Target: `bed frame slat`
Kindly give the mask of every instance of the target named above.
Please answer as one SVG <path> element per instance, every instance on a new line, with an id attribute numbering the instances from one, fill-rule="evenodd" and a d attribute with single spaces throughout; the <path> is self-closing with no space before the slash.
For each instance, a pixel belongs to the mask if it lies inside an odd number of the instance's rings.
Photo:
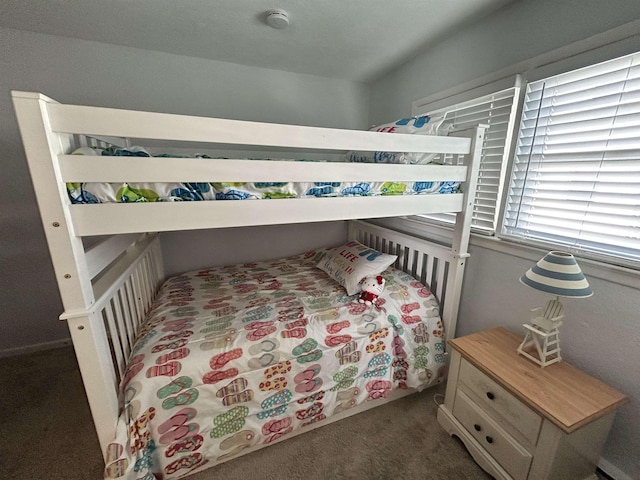
<path id="1" fill-rule="evenodd" d="M 89 274 L 92 279 L 99 273 L 103 271 L 105 267 L 115 260 L 124 251 L 137 240 L 139 235 L 135 234 L 119 235 L 106 238 L 86 249 L 86 258 Z"/>
<path id="2" fill-rule="evenodd" d="M 125 354 L 123 350 L 120 334 L 121 332 L 118 331 L 114 317 L 113 303 L 111 300 L 103 310 L 104 317 L 107 327 L 107 332 L 112 354 L 114 357 L 114 363 L 117 369 L 118 379 L 122 379 L 125 366 Z"/>
<path id="3" fill-rule="evenodd" d="M 124 320 L 124 316 L 120 299 L 120 293 L 121 289 L 118 289 L 112 299 L 113 313 L 115 320 L 120 345 L 125 359 L 129 358 L 130 348 L 128 333 Z"/>
<path id="4" fill-rule="evenodd" d="M 118 293 L 116 297 L 122 313 L 123 323 L 127 338 L 127 343 L 128 347 L 127 354 L 128 355 L 133 347 L 135 332 L 135 328 L 133 323 L 128 305 L 128 299 L 126 295 L 126 282 L 118 289 Z"/>
<path id="5" fill-rule="evenodd" d="M 338 129 L 233 120 L 115 109 L 52 103 L 49 107 L 51 127 L 54 132 L 95 136 L 109 136 L 116 137 L 230 144 L 237 145 L 253 145 L 304 149 L 427 152 L 438 153 L 445 151 L 456 154 L 466 154 L 469 149 L 469 141 L 464 139 L 452 143 L 439 136 L 398 134 L 381 136 L 378 132 L 360 131 L 349 131 Z M 28 92 L 12 92 L 15 98 Z"/>
<path id="6" fill-rule="evenodd" d="M 466 177 L 467 166 L 381 164 L 367 164 L 346 162 L 331 162 L 329 171 L 326 162 L 308 162 L 294 161 L 280 162 L 265 160 L 151 157 L 112 157 L 77 155 L 59 155 L 62 181 L 69 182 L 204 182 L 210 181 L 241 182 L 306 182 L 329 181 L 419 181 L 427 179 L 431 181 L 463 181 Z"/>
<path id="7" fill-rule="evenodd" d="M 310 198 L 263 200 L 135 203 L 126 205 L 114 203 L 78 205 L 69 205 L 75 235 L 84 236 L 211 228 L 285 224 L 358 219 L 373 217 L 379 218 L 440 212 L 444 209 L 449 212 L 458 212 L 463 207 L 463 194 L 454 193 L 439 195 L 422 195 L 383 197 L 335 197 L 318 199 Z M 304 217 L 299 216 L 304 211 Z"/>

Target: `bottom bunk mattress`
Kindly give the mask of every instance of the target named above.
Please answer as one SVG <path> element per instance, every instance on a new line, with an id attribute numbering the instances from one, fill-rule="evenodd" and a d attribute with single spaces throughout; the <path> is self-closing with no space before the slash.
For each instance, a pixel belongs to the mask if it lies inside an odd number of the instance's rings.
<path id="1" fill-rule="evenodd" d="M 123 406 L 114 441 L 107 448 L 105 478 L 158 479 L 178 478 L 208 462 L 217 463 L 237 455 L 245 449 L 274 442 L 293 432 L 360 404 L 386 398 L 395 388 L 422 388 L 442 380 L 444 373 L 444 341 L 437 301 L 425 285 L 391 266 L 381 274 L 387 283 L 376 304 L 360 304 L 358 295 L 348 296 L 344 288 L 316 266 L 328 250 L 320 250 L 279 260 L 206 269 L 173 277 L 164 284 L 137 339 L 121 385 Z"/>

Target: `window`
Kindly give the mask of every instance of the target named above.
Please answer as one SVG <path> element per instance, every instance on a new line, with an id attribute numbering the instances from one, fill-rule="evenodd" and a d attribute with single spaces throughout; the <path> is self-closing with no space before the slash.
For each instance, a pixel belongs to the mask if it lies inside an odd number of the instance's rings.
<path id="1" fill-rule="evenodd" d="M 428 103 L 423 103 L 413 108 L 413 114 L 445 114 L 444 124 L 455 129 L 463 129 L 482 124 L 488 125 L 482 149 L 479 177 L 472 218 L 472 229 L 479 233 L 492 234 L 496 231 L 497 214 L 505 180 L 506 165 L 513 131 L 515 127 L 516 106 L 520 89 L 519 86 L 511 86 L 496 92 L 484 95 L 454 104 L 450 101 L 446 107 L 438 106 L 434 108 Z M 422 216 L 427 219 L 453 224 L 456 220 L 454 214 L 435 214 Z M 519 85 L 519 77 L 514 82 Z M 513 76 L 510 85 L 514 85 Z"/>
<path id="2" fill-rule="evenodd" d="M 640 257 L 640 53 L 530 83 L 526 90 L 509 187 L 505 205 L 502 234 L 527 241 L 537 241 L 558 245 L 578 253 L 588 253 L 638 261 Z"/>

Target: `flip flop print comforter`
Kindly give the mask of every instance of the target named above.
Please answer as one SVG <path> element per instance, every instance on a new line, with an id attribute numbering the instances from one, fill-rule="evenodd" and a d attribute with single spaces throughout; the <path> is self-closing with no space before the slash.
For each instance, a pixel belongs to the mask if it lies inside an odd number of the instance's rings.
<path id="1" fill-rule="evenodd" d="M 436 299 L 424 285 L 399 270 L 390 267 L 383 274 L 387 284 L 376 307 L 362 304 L 316 266 L 324 250 L 279 260 L 207 269 L 173 277 L 164 284 L 139 335 L 122 382 L 123 407 L 113 443 L 108 446 L 105 479 L 176 479 L 203 465 L 228 459 L 251 447 L 274 442 L 300 429 L 357 405 L 387 397 L 394 388 L 423 388 L 442 379 L 444 364 L 443 332 Z"/>

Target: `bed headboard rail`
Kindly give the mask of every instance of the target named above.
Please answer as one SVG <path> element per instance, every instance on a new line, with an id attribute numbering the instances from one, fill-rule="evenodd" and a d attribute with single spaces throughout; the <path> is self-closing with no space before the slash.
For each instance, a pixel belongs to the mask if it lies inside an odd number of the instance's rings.
<path id="1" fill-rule="evenodd" d="M 461 290 L 462 275 L 467 254 L 460 255 L 452 251 L 451 247 L 438 244 L 370 223 L 359 221 L 350 221 L 349 226 L 349 239 L 357 241 L 382 252 L 399 256 L 394 266 L 418 279 L 430 289 L 432 293 L 436 295 L 440 305 L 440 312 L 447 338 L 453 338 L 455 333 Z"/>

